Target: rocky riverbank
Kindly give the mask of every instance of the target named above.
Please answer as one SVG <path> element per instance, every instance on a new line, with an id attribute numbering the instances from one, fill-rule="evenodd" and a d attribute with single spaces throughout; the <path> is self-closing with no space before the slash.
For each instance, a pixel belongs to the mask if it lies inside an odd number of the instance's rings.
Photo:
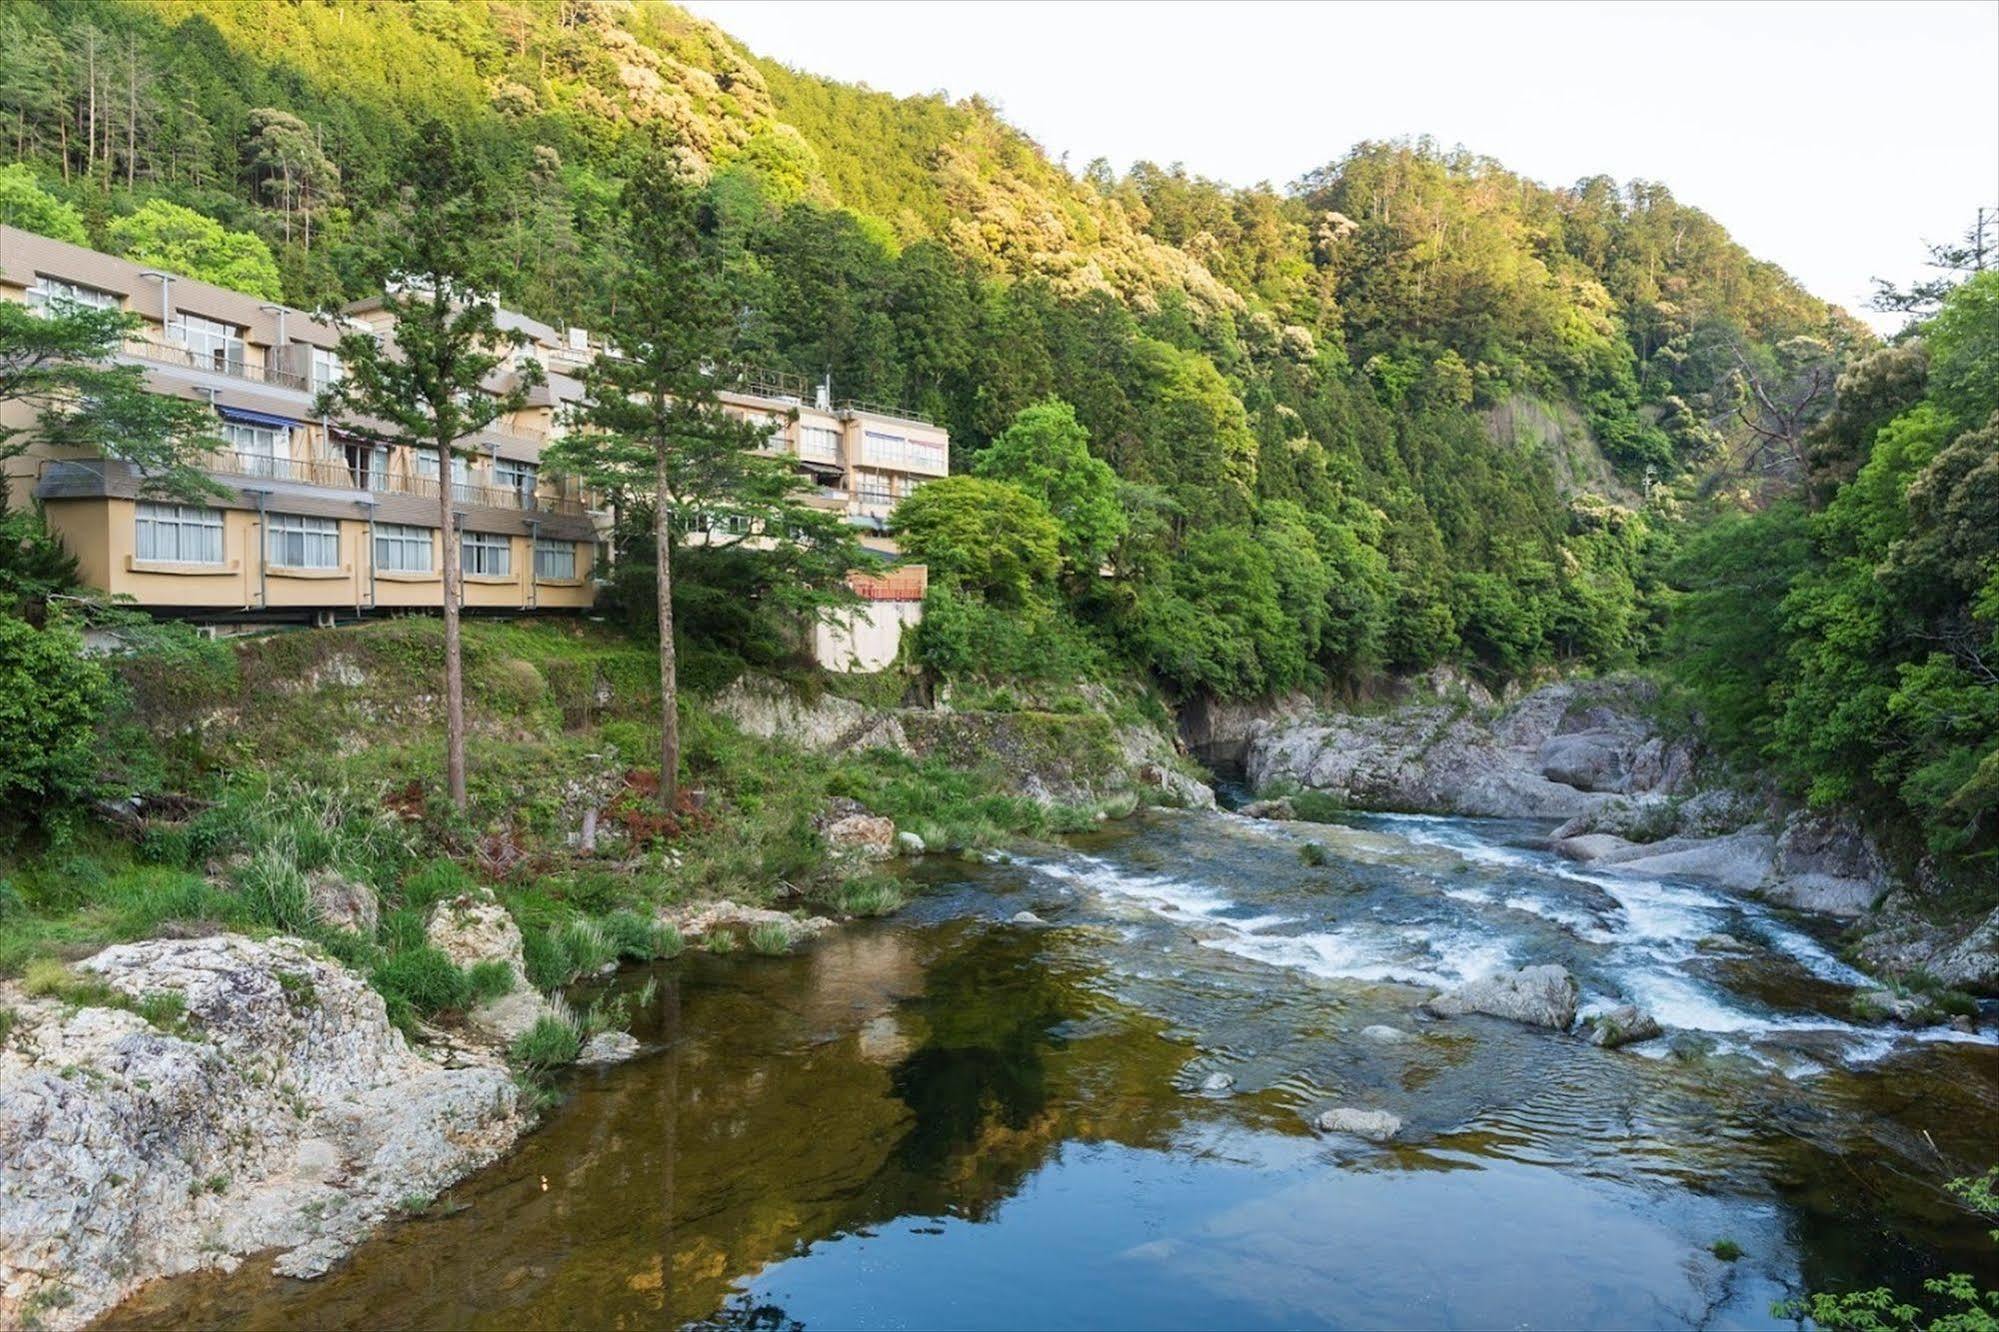
<path id="1" fill-rule="evenodd" d="M 445 1056 L 416 1049 L 389 1021 L 382 997 L 351 972 L 301 941 L 221 935 L 114 946 L 76 965 L 77 984 L 66 993 L 33 995 L 14 982 L 0 984 L 0 1000 L 13 1025 L 0 1056 L 0 1326 L 80 1327 L 149 1280 L 206 1267 L 232 1268 L 245 1255 L 277 1250 L 276 1270 L 295 1277 L 320 1275 L 387 1217 L 428 1202 L 439 1190 L 505 1152 L 529 1122 L 512 1076 L 498 1060 L 458 1049 Z"/>
<path id="2" fill-rule="evenodd" d="M 1889 974 L 1925 973 L 1946 986 L 1999 993 L 1999 913 L 1953 914 L 1920 874 L 1903 883 L 1865 829 L 1841 812 L 1804 810 L 1729 787 L 1705 770 L 1697 741 L 1664 732 L 1655 718 L 1656 690 L 1642 679 L 1553 682 L 1501 701 L 1463 678 L 1438 672 L 1404 684 L 1399 701 L 1365 711 L 1331 711 L 1291 697 L 1261 710 L 1236 708 L 1204 715 L 1202 740 L 1215 752 L 1239 754 L 1251 789 L 1281 799 L 1286 792 L 1314 792 L 1352 808 L 1485 817 L 1561 820 L 1550 843 L 1563 856 L 1605 873 L 1692 878 L 1851 922 L 1856 953 L 1867 964 Z"/>

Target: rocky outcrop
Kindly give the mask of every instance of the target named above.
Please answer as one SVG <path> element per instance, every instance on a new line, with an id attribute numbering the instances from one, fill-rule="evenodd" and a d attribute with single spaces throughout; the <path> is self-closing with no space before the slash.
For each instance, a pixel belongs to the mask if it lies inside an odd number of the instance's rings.
<path id="1" fill-rule="evenodd" d="M 1322 1112 L 1314 1123 L 1320 1132 L 1347 1134 L 1375 1142 L 1385 1142 L 1398 1135 L 1404 1125 L 1399 1117 L 1385 1110 L 1347 1107 L 1335 1107 Z"/>
<path id="2" fill-rule="evenodd" d="M 662 910 L 659 914 L 660 922 L 671 926 L 685 939 L 700 938 L 716 930 L 747 931 L 761 925 L 776 925 L 788 930 L 794 940 L 809 939 L 834 927 L 834 922 L 824 917 L 797 917 L 772 909 L 753 907 L 726 901 L 715 901 Z"/>
<path id="3" fill-rule="evenodd" d="M 469 1027 L 503 1046 L 522 1035 L 555 1010 L 526 977 L 522 937 L 512 917 L 488 889 L 481 888 L 434 904 L 426 920 L 426 940 L 462 969 L 493 961 L 503 962 L 514 976 L 509 992 L 482 1003 L 465 1015 Z"/>
<path id="4" fill-rule="evenodd" d="M 1867 922 L 1857 947 L 1862 965 L 1877 974 L 1898 975 L 1922 971 L 1944 986 L 1987 995 L 1999 994 L 1999 910 L 1964 918 L 1945 913 L 1942 902 L 1925 898 L 1910 888 L 1894 891 Z"/>
<path id="5" fill-rule="evenodd" d="M 1579 999 L 1579 986 L 1567 970 L 1557 965 L 1538 965 L 1477 980 L 1429 999 L 1423 1007 L 1433 1015 L 1447 1017 L 1476 1013 L 1561 1031 L 1569 1030 L 1575 1020 Z"/>
<path id="6" fill-rule="evenodd" d="M 160 1029 L 121 1007 L 67 1007 L 8 988 L 0 1000 L 16 1014 L 15 1028 L 0 1053 L 0 1326 L 80 1327 L 148 1279 L 235 1262 L 241 1254 L 281 1249 L 276 1268 L 288 1276 L 320 1275 L 408 1198 L 429 1196 L 502 1153 L 525 1127 L 512 1076 L 495 1062 L 446 1067 L 412 1049 L 388 1020 L 382 998 L 357 977 L 301 941 L 217 935 L 109 948 L 77 966 L 132 1002 L 159 995 L 177 996 L 183 1015 Z"/>
<path id="7" fill-rule="evenodd" d="M 379 901 L 374 889 L 364 882 L 349 878 L 332 868 L 324 868 L 307 875 L 307 888 L 314 918 L 327 927 L 355 932 L 369 938 L 374 937 L 379 921 Z"/>
<path id="8" fill-rule="evenodd" d="M 1774 847 L 1771 882 L 1764 887 L 1765 896 L 1795 908 L 1849 916 L 1864 914 L 1887 893 L 1891 884 L 1888 868 L 1875 843 L 1850 815 L 1799 810 L 1787 819 Z"/>
<path id="9" fill-rule="evenodd" d="M 1324 792 L 1353 807 L 1483 816 L 1569 819 L 1595 810 L 1617 797 L 1670 795 L 1691 785 L 1692 748 L 1657 736 L 1643 716 L 1653 697 L 1651 687 L 1635 680 L 1548 684 L 1503 707 L 1487 708 L 1466 691 L 1441 699 L 1419 691 L 1413 701 L 1381 714 L 1322 714 L 1309 720 L 1262 724 L 1248 742 L 1246 772 L 1255 789 L 1292 784 Z"/>
<path id="10" fill-rule="evenodd" d="M 1063 699 L 1015 698 L 1016 706 L 1004 709 L 971 709 L 954 706 L 949 691 L 941 688 L 932 706 L 879 708 L 824 692 L 810 697 L 775 680 L 745 675 L 717 695 L 713 708 L 752 736 L 780 740 L 821 754 L 885 748 L 915 757 L 978 755 L 1011 774 L 1021 794 L 1042 803 L 1085 803 L 1122 795 L 1158 795 L 1157 803 L 1196 808 L 1213 808 L 1213 790 L 1184 771 L 1173 737 L 1146 723 L 1117 719 L 1131 714 L 1129 703 L 1104 686 L 1079 685 Z"/>

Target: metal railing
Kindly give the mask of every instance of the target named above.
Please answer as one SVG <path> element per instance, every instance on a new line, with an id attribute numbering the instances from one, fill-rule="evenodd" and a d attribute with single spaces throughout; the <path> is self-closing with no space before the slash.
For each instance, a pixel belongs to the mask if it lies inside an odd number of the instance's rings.
<path id="1" fill-rule="evenodd" d="M 317 486 L 437 499 L 439 483 L 436 479 L 403 474 L 359 471 L 343 460 L 315 460 L 280 457 L 222 449 L 211 455 L 210 469 L 227 476 L 278 480 Z M 489 508 L 579 516 L 589 512 L 581 497 L 467 483 L 452 483 L 453 501 Z"/>
<path id="2" fill-rule="evenodd" d="M 311 386 L 307 377 L 266 366 L 253 366 L 246 361 L 209 353 L 198 353 L 182 345 L 138 337 L 127 337 L 122 347 L 127 355 L 160 364 L 221 374 L 300 392 L 311 392 Z"/>

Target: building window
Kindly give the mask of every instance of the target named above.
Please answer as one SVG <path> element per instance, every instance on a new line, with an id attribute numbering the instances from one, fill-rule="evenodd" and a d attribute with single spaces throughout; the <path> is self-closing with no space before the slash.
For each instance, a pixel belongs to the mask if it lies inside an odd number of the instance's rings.
<path id="1" fill-rule="evenodd" d="M 839 461 L 839 431 L 830 428 L 811 426 L 800 426 L 799 457 L 807 459 L 825 461 Z"/>
<path id="2" fill-rule="evenodd" d="M 573 580 L 576 576 L 576 546 L 574 542 L 545 539 L 537 539 L 535 545 L 535 574 L 538 580 Z"/>
<path id="3" fill-rule="evenodd" d="M 354 485 L 358 489 L 382 491 L 387 489 L 389 452 L 386 447 L 361 444 L 346 444 L 344 448 L 346 463 Z"/>
<path id="4" fill-rule="evenodd" d="M 227 447 L 235 453 L 237 464 L 246 474 L 267 477 L 279 476 L 283 470 L 280 460 L 289 461 L 289 432 L 269 427 L 226 421 L 220 427 L 220 435 Z"/>
<path id="5" fill-rule="evenodd" d="M 506 576 L 510 574 L 511 539 L 504 535 L 468 531 L 461 533 L 461 560 L 463 574 L 470 575 Z"/>
<path id="6" fill-rule="evenodd" d="M 316 394 L 324 391 L 343 377 L 343 368 L 338 354 L 331 350 L 315 347 L 310 351 L 310 383 L 312 391 Z"/>
<path id="7" fill-rule="evenodd" d="M 181 313 L 172 327 L 173 339 L 188 349 L 191 358 L 197 365 L 231 373 L 241 373 L 244 367 L 246 345 L 240 327 L 188 313 Z"/>
<path id="8" fill-rule="evenodd" d="M 474 498 L 469 480 L 469 463 L 464 457 L 454 456 L 451 465 L 453 498 L 462 501 L 468 501 Z M 414 452 L 415 473 L 418 478 L 433 481 L 438 477 L 437 457 L 434 450 L 420 449 Z"/>
<path id="9" fill-rule="evenodd" d="M 115 294 L 64 280 L 41 275 L 36 285 L 28 290 L 28 305 L 44 315 L 60 314 L 65 308 L 118 309 L 123 303 Z"/>
<path id="10" fill-rule="evenodd" d="M 428 573 L 433 571 L 434 549 L 432 529 L 419 526 L 396 524 L 378 524 L 375 529 L 374 548 L 375 565 L 378 571 Z"/>
<path id="11" fill-rule="evenodd" d="M 884 505 L 892 503 L 893 497 L 890 479 L 885 473 L 860 472 L 858 477 L 859 497 L 862 503 Z"/>
<path id="12" fill-rule="evenodd" d="M 514 493 L 523 508 L 533 508 L 538 476 L 538 466 L 533 463 L 508 459 L 495 459 L 494 472 L 496 488 Z"/>
<path id="13" fill-rule="evenodd" d="M 197 506 L 151 503 L 141 503 L 136 506 L 135 559 L 149 562 L 221 565 L 224 558 L 223 517 L 220 511 Z"/>
<path id="14" fill-rule="evenodd" d="M 304 569 L 336 569 L 339 564 L 338 520 L 285 514 L 269 514 L 267 520 L 266 558 L 273 567 Z"/>

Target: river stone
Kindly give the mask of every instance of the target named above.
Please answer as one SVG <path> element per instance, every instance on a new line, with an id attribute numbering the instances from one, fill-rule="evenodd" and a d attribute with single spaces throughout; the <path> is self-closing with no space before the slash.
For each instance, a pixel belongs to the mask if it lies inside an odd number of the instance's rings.
<path id="1" fill-rule="evenodd" d="M 1429 999 L 1424 1006 L 1430 1013 L 1445 1017 L 1476 1013 L 1565 1031 L 1574 1023 L 1579 997 L 1578 985 L 1567 970 L 1557 965 L 1537 965 L 1475 981 Z"/>
<path id="2" fill-rule="evenodd" d="M 927 845 L 921 836 L 912 831 L 897 831 L 895 839 L 897 851 L 902 855 L 914 857 L 924 855 L 927 850 Z"/>
<path id="3" fill-rule="evenodd" d="M 640 1046 L 638 1041 L 628 1033 L 620 1031 L 604 1031 L 593 1036 L 584 1044 L 575 1061 L 582 1066 L 595 1066 L 613 1064 L 629 1060 L 639 1052 Z"/>
<path id="4" fill-rule="evenodd" d="M 1048 924 L 1045 920 L 1030 910 L 1022 910 L 1012 916 L 1009 923 L 1022 926 L 1042 926 Z"/>
<path id="5" fill-rule="evenodd" d="M 1416 1039 L 1411 1034 L 1393 1026 L 1375 1024 L 1363 1028 L 1359 1034 L 1364 1038 L 1382 1044 L 1401 1044 L 1410 1042 Z"/>
<path id="6" fill-rule="evenodd" d="M 1395 1137 L 1402 1130 L 1402 1119 L 1390 1112 L 1379 1109 L 1366 1109 L 1347 1107 L 1335 1107 L 1322 1112 L 1315 1122 L 1320 1132 L 1349 1134 L 1375 1142 L 1385 1142 Z"/>
<path id="7" fill-rule="evenodd" d="M 1205 1094 L 1218 1095 L 1230 1092 L 1235 1085 L 1236 1080 L 1233 1075 L 1218 1071 L 1208 1075 L 1200 1085 L 1200 1090 Z"/>
<path id="8" fill-rule="evenodd" d="M 1639 843 L 1655 842 L 1671 834 L 1675 830 L 1676 818 L 1671 801 L 1660 797 L 1642 796 L 1633 798 L 1620 797 L 1610 800 L 1567 821 L 1551 833 L 1551 839 L 1558 841 L 1589 835 L 1609 834 L 1628 842 Z"/>
<path id="9" fill-rule="evenodd" d="M 1620 856 L 1636 845 L 1622 837 L 1606 833 L 1588 833 L 1561 837 L 1551 843 L 1551 849 L 1564 858 L 1582 863 L 1590 863 Z"/>
<path id="10" fill-rule="evenodd" d="M 147 1280 L 231 1264 L 239 1255 L 283 1249 L 279 1268 L 302 1276 L 324 1272 L 410 1194 L 433 1194 L 505 1151 L 525 1125 L 511 1074 L 496 1061 L 449 1069 L 412 1049 L 388 1019 L 382 997 L 353 973 L 300 940 L 223 935 L 116 946 L 76 965 L 130 999 L 170 992 L 185 1002 L 185 1030 L 162 1032 L 121 1008 L 71 1007 L 0 982 L 0 1004 L 14 1011 L 15 1027 L 0 1055 L 0 1327 L 79 1328 Z"/>
<path id="11" fill-rule="evenodd" d="M 1843 916 L 1864 915 L 1891 887 L 1886 863 L 1873 841 L 1850 815 L 1800 811 L 1788 818 L 1775 844 L 1770 881 L 1762 889 L 1767 897 L 1794 908 Z"/>
<path id="12" fill-rule="evenodd" d="M 829 849 L 868 859 L 888 859 L 896 853 L 896 831 L 894 823 L 887 818 L 865 813 L 856 813 L 840 818 L 828 824 L 822 831 L 822 836 Z"/>
<path id="13" fill-rule="evenodd" d="M 1741 891 L 1754 891 L 1764 886 L 1769 879 L 1776 840 L 1764 831 L 1747 830 L 1724 837 L 1710 839 L 1677 837 L 1637 849 L 1636 853 L 1607 858 L 1597 863 L 1616 866 L 1617 872 L 1649 877 L 1694 877 Z"/>
<path id="14" fill-rule="evenodd" d="M 660 922 L 671 926 L 684 938 L 699 938 L 718 928 L 748 931 L 759 925 L 774 924 L 790 930 L 795 941 L 812 938 L 833 927 L 834 921 L 820 916 L 797 917 L 768 908 L 753 907 L 729 901 L 715 901 L 661 909 L 657 917 Z"/>
<path id="15" fill-rule="evenodd" d="M 379 916 L 379 903 L 375 891 L 365 883 L 350 879 L 330 867 L 314 871 L 305 877 L 313 916 L 322 926 L 355 932 L 369 939 L 376 934 Z"/>
<path id="16" fill-rule="evenodd" d="M 434 904 L 426 921 L 426 940 L 463 969 L 496 960 L 507 965 L 513 977 L 511 990 L 483 1003 L 466 1014 L 466 1022 L 474 1032 L 501 1046 L 510 1044 L 554 1011 L 525 975 L 522 937 L 510 914 L 488 889 L 481 888 Z"/>
<path id="17" fill-rule="evenodd" d="M 1293 803 L 1289 797 L 1254 800 L 1239 807 L 1237 813 L 1248 818 L 1270 820 L 1295 820 L 1297 816 Z"/>
<path id="18" fill-rule="evenodd" d="M 1624 1005 L 1604 1012 L 1594 1014 L 1585 1020 L 1590 1032 L 1590 1043 L 1607 1050 L 1651 1040 L 1663 1035 L 1663 1028 L 1652 1016 L 1630 1005 Z"/>

